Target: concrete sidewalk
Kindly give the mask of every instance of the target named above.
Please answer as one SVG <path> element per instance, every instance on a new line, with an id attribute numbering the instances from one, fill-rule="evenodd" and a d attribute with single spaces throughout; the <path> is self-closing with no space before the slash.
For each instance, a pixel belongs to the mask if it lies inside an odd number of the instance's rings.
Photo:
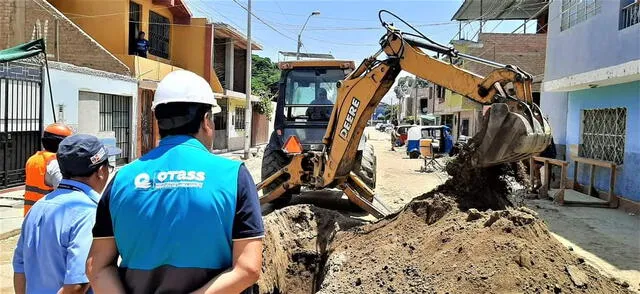
<path id="1" fill-rule="evenodd" d="M 566 246 L 571 247 L 574 253 L 582 257 L 590 264 L 606 275 L 628 282 L 633 291 L 640 294 L 640 216 L 627 213 L 621 210 L 617 209 L 571 206 L 560 206 L 547 200 L 529 200 L 527 204 L 539 213 L 540 217 L 544 220 L 553 236 Z"/>
<path id="2" fill-rule="evenodd" d="M 0 240 L 13 236 L 18 234 L 22 224 L 23 218 L 23 208 L 24 190 L 20 187 L 9 189 L 0 192 Z"/>

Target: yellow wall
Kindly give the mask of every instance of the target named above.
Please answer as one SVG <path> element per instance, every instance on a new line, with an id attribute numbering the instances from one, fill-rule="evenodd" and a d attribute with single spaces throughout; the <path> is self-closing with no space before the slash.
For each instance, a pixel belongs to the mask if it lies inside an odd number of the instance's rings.
<path id="1" fill-rule="evenodd" d="M 128 38 L 126 29 L 128 20 L 128 14 L 127 14 L 129 2 L 125 0 L 94 1 L 90 0 L 48 0 L 53 5 L 70 19 L 114 55 L 127 53 L 127 43 Z"/>
<path id="2" fill-rule="evenodd" d="M 174 65 L 190 70 L 199 75 L 204 76 L 205 72 L 205 58 L 206 34 L 206 19 L 202 18 L 193 18 L 191 21 L 191 26 L 174 26 L 172 29 L 174 40 L 180 40 L 171 43 L 171 56 Z"/>

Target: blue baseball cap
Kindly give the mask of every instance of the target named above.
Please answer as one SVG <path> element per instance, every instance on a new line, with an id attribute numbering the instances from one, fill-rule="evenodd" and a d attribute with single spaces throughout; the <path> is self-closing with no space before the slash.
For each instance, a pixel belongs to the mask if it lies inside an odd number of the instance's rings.
<path id="1" fill-rule="evenodd" d="M 60 144 L 57 153 L 57 160 L 63 175 L 77 176 L 86 175 L 92 172 L 94 168 L 102 164 L 107 161 L 109 156 L 117 155 L 121 153 L 121 149 L 111 146 L 106 146 L 95 136 L 84 134 L 77 134 L 65 138 Z"/>

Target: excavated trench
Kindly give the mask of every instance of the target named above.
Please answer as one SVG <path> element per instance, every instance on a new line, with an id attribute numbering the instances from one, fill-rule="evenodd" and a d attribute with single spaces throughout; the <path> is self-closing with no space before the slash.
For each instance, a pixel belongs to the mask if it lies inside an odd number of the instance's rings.
<path id="1" fill-rule="evenodd" d="M 451 161 L 445 169 L 453 177 L 435 190 L 417 197 L 398 212 L 374 223 L 368 223 L 344 215 L 338 212 L 309 205 L 296 205 L 277 210 L 264 217 L 266 229 L 263 270 L 258 286 L 260 293 L 440 293 L 475 293 L 482 292 L 507 293 L 628 293 L 626 289 L 605 277 L 573 255 L 549 234 L 548 230 L 535 212 L 525 208 L 513 209 L 508 197 L 514 180 L 524 180 L 522 165 L 507 165 L 480 170 L 466 168 L 463 157 Z"/>

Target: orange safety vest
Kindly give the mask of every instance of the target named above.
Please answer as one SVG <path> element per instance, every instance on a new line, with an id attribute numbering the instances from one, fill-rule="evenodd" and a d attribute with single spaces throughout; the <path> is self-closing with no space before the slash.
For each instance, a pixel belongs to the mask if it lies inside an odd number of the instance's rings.
<path id="1" fill-rule="evenodd" d="M 25 169 L 26 175 L 25 184 L 24 207 L 24 215 L 26 215 L 29 210 L 36 202 L 47 194 L 53 191 L 53 187 L 46 185 L 45 180 L 45 175 L 47 170 L 47 166 L 52 160 L 56 159 L 56 154 L 48 151 L 39 151 L 27 160 Z"/>

